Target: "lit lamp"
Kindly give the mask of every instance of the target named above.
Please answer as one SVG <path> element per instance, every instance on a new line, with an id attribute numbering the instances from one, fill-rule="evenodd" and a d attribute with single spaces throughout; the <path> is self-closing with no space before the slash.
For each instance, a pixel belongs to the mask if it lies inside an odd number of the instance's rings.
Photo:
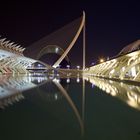
<path id="1" fill-rule="evenodd" d="M 38 67 L 41 67 L 41 64 L 38 64 Z"/>
<path id="2" fill-rule="evenodd" d="M 70 65 L 65 66 L 69 69 L 70 67 Z"/>
<path id="3" fill-rule="evenodd" d="M 102 57 L 99 61 L 101 63 L 103 63 L 105 61 Z"/>
<path id="4" fill-rule="evenodd" d="M 77 67 L 77 76 L 79 76 L 79 72 L 80 66 L 79 65 L 75 67 Z"/>
<path id="5" fill-rule="evenodd" d="M 79 64 L 77 67 L 78 71 L 80 68 Z"/>

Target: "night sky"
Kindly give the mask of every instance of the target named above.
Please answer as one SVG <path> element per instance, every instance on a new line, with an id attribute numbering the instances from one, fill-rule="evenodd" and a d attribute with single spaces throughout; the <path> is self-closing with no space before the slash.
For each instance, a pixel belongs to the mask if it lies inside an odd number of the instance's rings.
<path id="1" fill-rule="evenodd" d="M 105 1 L 103 2 L 99 1 L 97 2 L 90 0 L 91 1 L 85 0 L 77 1 L 72 0 L 66 1 L 68 0 L 59 0 L 55 1 L 51 0 L 37 1 L 17 1 L 13 1 L 7 2 L 5 1 L 0 4 L 0 33 L 2 36 L 7 38 L 26 47 L 30 46 L 34 42 L 38 40 L 68 23 L 82 15 L 82 11 L 85 10 L 86 14 L 86 25 L 87 47 L 87 55 L 86 62 L 88 67 L 92 62 L 97 61 L 98 58 L 103 57 L 113 56 L 117 54 L 123 47 L 136 40 L 140 39 L 140 7 L 138 2 L 132 1 L 119 1 L 113 2 L 115 1 L 109 2 Z M 74 55 L 78 52 L 73 52 Z"/>

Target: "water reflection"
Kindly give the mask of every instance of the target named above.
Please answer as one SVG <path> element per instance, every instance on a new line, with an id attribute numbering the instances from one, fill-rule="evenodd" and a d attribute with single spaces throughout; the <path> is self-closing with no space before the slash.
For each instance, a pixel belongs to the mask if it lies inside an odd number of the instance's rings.
<path id="1" fill-rule="evenodd" d="M 26 77 L 24 76 L 17 76 L 5 75 L 1 75 L 0 78 L 0 108 L 4 109 L 6 106 L 11 105 L 16 102 L 18 102 L 23 99 L 24 99 L 24 97 L 22 93 L 24 91 L 29 89 L 34 88 L 37 86 L 42 84 L 48 80 L 46 77 L 39 76 L 39 77 L 34 76 L 34 75 Z"/>
<path id="2" fill-rule="evenodd" d="M 14 77 L 15 76 L 5 75 L 0 77 L 0 107 L 6 109 L 2 109 L 0 113 L 1 137 L 7 139 L 13 139 L 15 138 L 20 139 L 20 137 L 24 136 L 23 140 L 28 138 L 36 140 L 39 139 L 59 139 L 63 140 L 65 139 L 69 140 L 74 139 L 80 140 L 85 138 L 88 139 L 104 139 L 104 137 L 111 138 L 113 139 L 115 134 L 118 140 L 120 135 L 124 133 L 129 140 L 138 133 L 140 124 L 139 122 L 140 112 L 134 109 L 132 109 L 129 106 L 131 106 L 135 108 L 140 110 L 140 87 L 136 85 L 132 85 L 109 80 L 101 79 L 93 77 L 85 77 L 82 79 L 79 77 L 74 78 L 68 77 L 55 77 L 51 75 L 50 76 L 42 75 L 18 76 Z M 120 101 L 111 97 L 117 97 L 129 105 L 128 106 L 124 104 Z M 9 135 L 3 135 L 6 131 Z M 107 96 L 107 94 L 113 96 Z M 17 105 L 16 102 L 20 102 Z M 91 94 L 96 93 L 98 94 Z"/>
<path id="3" fill-rule="evenodd" d="M 83 120 L 82 120 L 79 112 L 76 107 L 74 103 L 70 97 L 65 89 L 66 88 L 62 88 L 64 87 L 60 84 L 61 83 L 56 80 L 58 79 L 54 79 L 53 81 L 54 83 L 58 88 L 61 92 L 62 94 L 66 99 L 70 105 L 74 112 L 77 118 L 81 128 L 81 132 L 82 136 L 84 133 L 84 129 Z M 84 91 L 85 93 L 85 90 Z"/>
<path id="4" fill-rule="evenodd" d="M 106 92 L 108 94 L 112 96 L 116 97 L 120 99 L 127 104 L 132 107 L 136 109 L 140 110 L 140 86 L 136 85 L 131 85 L 123 82 L 119 82 L 105 79 L 94 77 L 84 77 L 85 79 L 91 83 L 92 83 L 92 88 L 94 88 L 94 85 L 98 87 L 102 90 Z"/>
<path id="5" fill-rule="evenodd" d="M 35 75 L 23 76 L 21 75 L 19 76 L 1 75 L 0 78 L 0 108 L 3 109 L 4 109 L 10 105 L 14 105 L 13 104 L 22 100 L 28 98 L 33 102 L 35 101 L 37 105 L 37 101 L 40 104 L 48 102 L 56 102 L 62 99 L 62 98 L 66 98 L 65 99 L 73 111 L 77 119 L 81 130 L 81 134 L 83 135 L 84 131 L 83 119 L 82 118 L 77 108 L 77 107 L 69 95 L 68 91 L 70 82 L 71 82 L 71 78 L 69 77 L 65 79 L 65 78 L 56 77 L 45 75 Z M 78 84 L 80 82 L 80 78 L 78 77 L 76 81 L 77 81 Z M 34 91 L 38 92 L 37 93 L 35 96 Z M 25 91 L 27 91 L 28 94 L 27 95 Z M 39 102 L 36 100 L 40 100 Z M 85 92 L 85 90 L 82 91 Z M 31 95 L 34 94 L 34 96 Z"/>

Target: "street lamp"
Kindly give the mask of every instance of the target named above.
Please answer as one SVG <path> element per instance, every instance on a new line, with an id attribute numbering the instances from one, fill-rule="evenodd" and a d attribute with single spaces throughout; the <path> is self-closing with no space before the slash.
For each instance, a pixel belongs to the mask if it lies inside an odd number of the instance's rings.
<path id="1" fill-rule="evenodd" d="M 70 65 L 66 65 L 67 69 L 71 68 L 70 67 Z"/>
<path id="2" fill-rule="evenodd" d="M 79 72 L 80 66 L 79 65 L 75 67 L 77 67 L 77 76 L 79 76 Z"/>
<path id="3" fill-rule="evenodd" d="M 81 66 L 78 66 L 80 65 L 76 66 L 79 71 L 80 67 Z"/>

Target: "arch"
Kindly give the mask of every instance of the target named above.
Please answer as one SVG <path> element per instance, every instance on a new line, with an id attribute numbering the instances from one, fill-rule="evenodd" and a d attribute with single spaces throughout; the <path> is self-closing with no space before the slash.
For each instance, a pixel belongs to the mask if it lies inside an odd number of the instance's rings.
<path id="1" fill-rule="evenodd" d="M 45 47 L 38 53 L 37 58 L 38 60 L 43 56 L 46 54 L 51 53 L 57 54 L 61 56 L 64 52 L 64 50 L 60 47 L 57 45 L 48 45 Z M 68 63 L 70 61 L 67 55 L 65 58 Z"/>
<path id="2" fill-rule="evenodd" d="M 61 56 L 55 63 L 53 66 L 55 68 L 58 66 L 67 55 L 71 49 L 74 45 L 78 38 L 83 28 L 84 30 L 83 37 L 84 47 L 83 45 L 84 48 L 83 49 L 85 50 L 85 37 L 84 39 L 85 35 L 85 27 L 84 29 L 85 26 L 85 13 L 83 10 L 83 15 L 81 23 L 77 32 L 73 39 L 65 51 Z M 85 55 L 84 56 L 85 58 Z"/>

